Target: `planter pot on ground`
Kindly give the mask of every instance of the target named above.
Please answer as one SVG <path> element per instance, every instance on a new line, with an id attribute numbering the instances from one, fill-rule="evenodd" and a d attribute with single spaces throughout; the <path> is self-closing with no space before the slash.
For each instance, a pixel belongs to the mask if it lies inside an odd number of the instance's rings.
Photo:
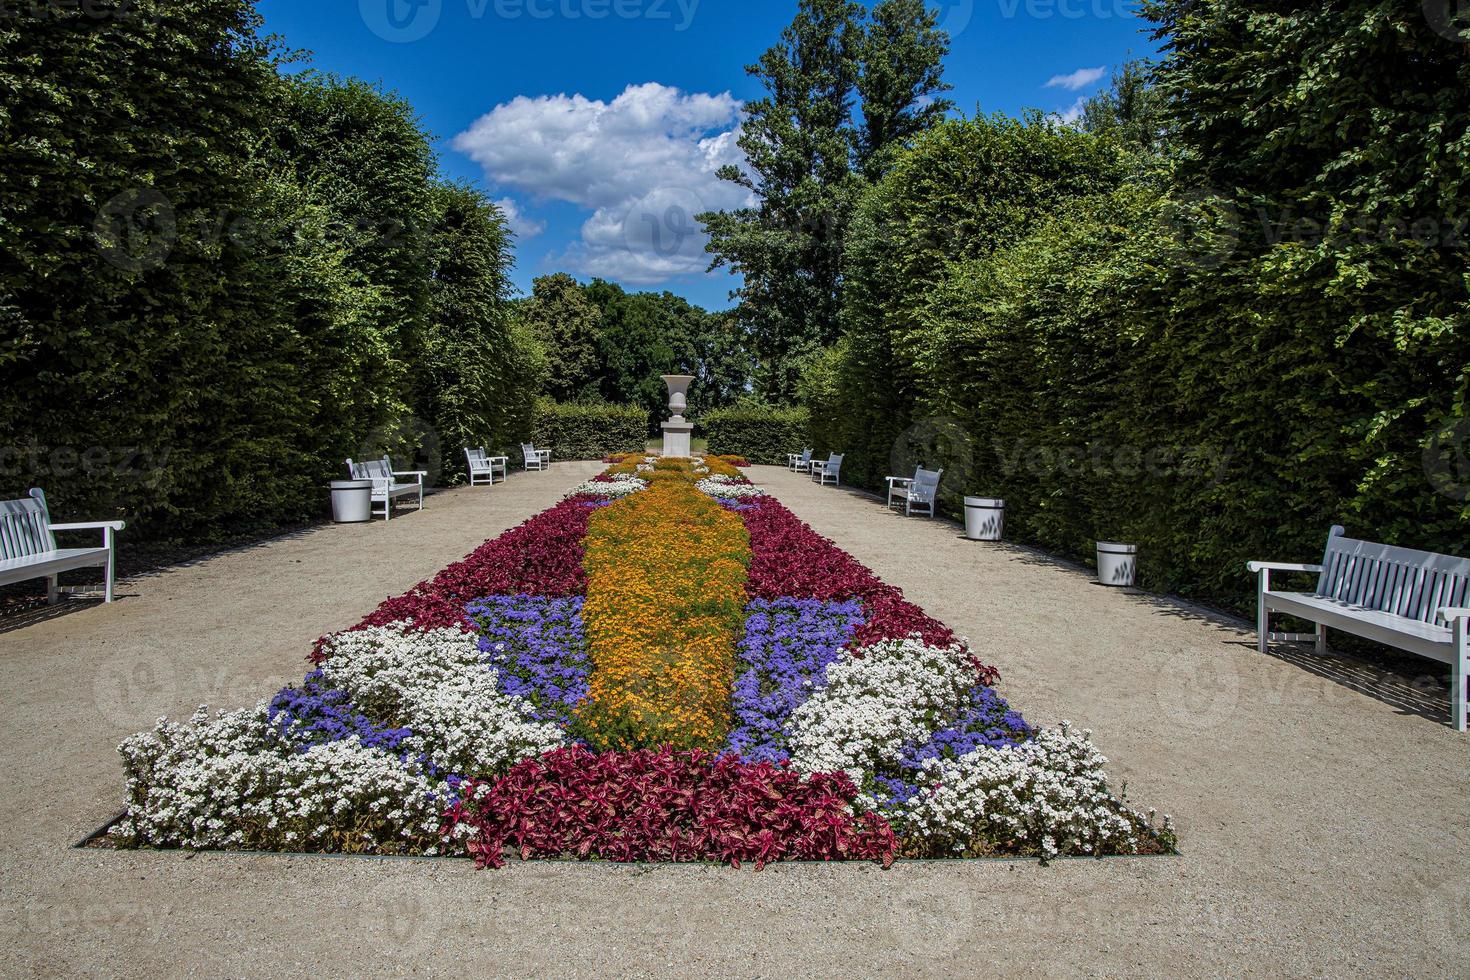
<path id="1" fill-rule="evenodd" d="M 968 539 L 980 541 L 998 541 L 1002 539 L 1004 530 L 1004 500 L 968 496 L 964 498 L 965 514 L 965 534 Z"/>
<path id="2" fill-rule="evenodd" d="M 370 521 L 372 517 L 372 496 L 373 482 L 369 480 L 332 481 L 331 488 L 333 520 L 338 523 L 361 523 Z"/>
<path id="3" fill-rule="evenodd" d="M 1098 582 L 1107 586 L 1130 587 L 1135 584 L 1137 573 L 1137 557 L 1138 547 L 1132 544 L 1100 541 L 1096 544 L 1097 552 Z"/>

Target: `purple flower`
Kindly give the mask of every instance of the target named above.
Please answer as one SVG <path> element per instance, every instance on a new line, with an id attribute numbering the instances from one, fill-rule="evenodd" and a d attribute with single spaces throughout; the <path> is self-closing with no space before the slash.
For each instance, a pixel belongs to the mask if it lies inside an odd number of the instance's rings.
<path id="1" fill-rule="evenodd" d="M 582 596 L 552 598 L 519 595 L 489 597 L 471 602 L 465 610 L 480 632 L 479 647 L 498 674 L 501 693 L 523 697 L 534 707 L 533 716 L 539 721 L 551 721 L 566 727 L 571 721 L 574 708 L 587 694 L 591 664 L 587 654 L 585 632 L 581 616 Z"/>
<path id="2" fill-rule="evenodd" d="M 878 786 L 888 794 L 887 806 L 903 805 L 919 793 L 918 781 L 924 761 L 931 759 L 954 759 L 983 747 L 999 748 L 1025 741 L 1032 736 L 1033 730 L 1020 714 L 1009 708 L 1007 702 L 990 687 L 981 685 L 972 690 L 970 703 L 952 723 L 936 732 L 925 741 L 909 743 L 902 751 L 897 774 L 875 776 Z"/>
<path id="3" fill-rule="evenodd" d="M 322 672 L 316 671 L 307 676 L 301 688 L 285 687 L 275 697 L 268 708 L 268 717 L 273 729 L 299 752 L 308 752 L 312 747 L 357 736 L 365 747 L 378 748 L 391 752 L 398 752 L 401 742 L 412 734 L 411 729 L 379 727 L 370 719 L 354 710 L 345 691 L 322 687 Z"/>
<path id="4" fill-rule="evenodd" d="M 833 601 L 783 598 L 774 600 L 753 600 L 747 607 L 746 629 L 738 651 L 737 677 L 732 690 L 732 706 L 735 722 L 728 739 L 728 751 L 751 761 L 784 761 L 789 757 L 785 727 L 792 712 L 826 683 L 826 668 L 838 658 L 863 620 L 863 609 L 859 600 Z"/>

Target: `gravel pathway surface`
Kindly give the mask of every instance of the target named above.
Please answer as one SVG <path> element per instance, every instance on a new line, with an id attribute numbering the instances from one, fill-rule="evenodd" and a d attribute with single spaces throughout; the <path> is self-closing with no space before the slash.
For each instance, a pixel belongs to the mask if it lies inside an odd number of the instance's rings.
<path id="1" fill-rule="evenodd" d="M 186 716 L 198 705 L 241 707 L 302 676 L 311 643 L 552 503 L 600 466 L 566 464 L 495 487 L 446 491 L 386 526 L 324 527 L 125 582 L 114 606 L 69 602 L 60 614 L 0 620 L 0 656 L 7 684 L 0 747 L 0 903 L 0 976 L 89 974 L 106 976 L 457 975 L 487 976 L 730 975 L 782 977 L 816 975 L 1465 975 L 1470 956 L 1470 808 L 1465 789 L 1470 740 L 1446 727 L 1446 672 L 1409 660 L 1398 671 L 1288 649 L 1261 657 L 1245 624 L 1168 600 L 1096 586 L 1083 571 L 1015 546 L 965 542 L 954 524 L 888 515 L 874 498 L 767 467 L 750 471 L 795 512 L 970 639 L 1003 673 L 1002 689 L 1033 723 L 1070 719 L 1092 729 L 1134 802 L 1175 814 L 1185 851 L 1181 857 L 1098 861 L 899 864 L 887 873 L 872 866 L 775 866 L 761 873 L 702 867 L 517 864 L 492 874 L 459 862 L 76 850 L 71 844 L 114 815 L 123 796 L 116 742 L 162 715 Z"/>

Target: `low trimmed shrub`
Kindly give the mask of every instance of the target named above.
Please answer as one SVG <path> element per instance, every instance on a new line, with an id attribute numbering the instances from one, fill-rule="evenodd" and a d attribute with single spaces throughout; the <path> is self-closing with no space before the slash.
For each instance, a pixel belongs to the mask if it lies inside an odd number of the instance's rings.
<path id="1" fill-rule="evenodd" d="M 552 449 L 553 460 L 600 460 L 613 454 L 643 452 L 647 443 L 648 414 L 639 406 L 604 404 L 564 404 L 543 400 L 536 407 L 533 439 L 538 448 Z"/>
<path id="2" fill-rule="evenodd" d="M 699 420 L 707 439 L 708 451 L 713 454 L 743 457 L 751 463 L 776 465 L 784 464 L 788 453 L 802 451 L 809 443 L 810 420 L 807 410 L 770 407 L 737 407 L 710 411 Z"/>

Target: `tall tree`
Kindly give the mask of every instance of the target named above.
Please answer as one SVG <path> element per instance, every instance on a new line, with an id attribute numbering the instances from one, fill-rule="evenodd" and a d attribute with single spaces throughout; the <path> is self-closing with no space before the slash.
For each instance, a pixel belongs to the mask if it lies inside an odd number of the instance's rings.
<path id="1" fill-rule="evenodd" d="M 929 101 L 944 88 L 939 67 L 949 41 L 917 0 L 885 0 L 875 8 L 872 29 L 865 28 L 865 8 L 849 0 L 801 0 L 796 16 L 773 47 L 746 71 L 763 82 L 767 95 L 746 105 L 740 144 L 747 157 L 747 168 L 725 167 L 720 176 L 748 189 L 756 200 L 750 208 L 700 215 L 711 237 L 712 268 L 727 266 L 744 275 L 739 313 L 757 361 L 756 387 L 767 398 L 784 401 L 793 398 L 801 362 L 838 337 L 845 230 L 863 184 L 862 169 L 882 170 L 890 148 L 932 125 L 949 108 L 945 100 Z M 862 110 L 862 125 L 855 121 L 855 110 Z"/>
<path id="2" fill-rule="evenodd" d="M 522 304 L 522 316 L 544 350 L 547 360 L 546 394 L 559 401 L 594 400 L 598 395 L 601 366 L 598 343 L 601 321 L 600 310 L 586 296 L 581 285 L 565 272 L 536 278 L 533 283 L 533 295 Z"/>
<path id="3" fill-rule="evenodd" d="M 915 136 L 939 123 L 953 106 L 951 101 L 938 95 L 952 88 L 943 81 L 943 61 L 949 50 L 949 36 L 937 26 L 939 11 L 927 9 L 923 0 L 883 0 L 872 9 L 872 21 L 862 45 L 861 66 L 856 85 L 861 102 L 862 122 L 857 139 L 858 165 L 869 181 L 880 178 L 891 164 L 893 155 Z"/>

